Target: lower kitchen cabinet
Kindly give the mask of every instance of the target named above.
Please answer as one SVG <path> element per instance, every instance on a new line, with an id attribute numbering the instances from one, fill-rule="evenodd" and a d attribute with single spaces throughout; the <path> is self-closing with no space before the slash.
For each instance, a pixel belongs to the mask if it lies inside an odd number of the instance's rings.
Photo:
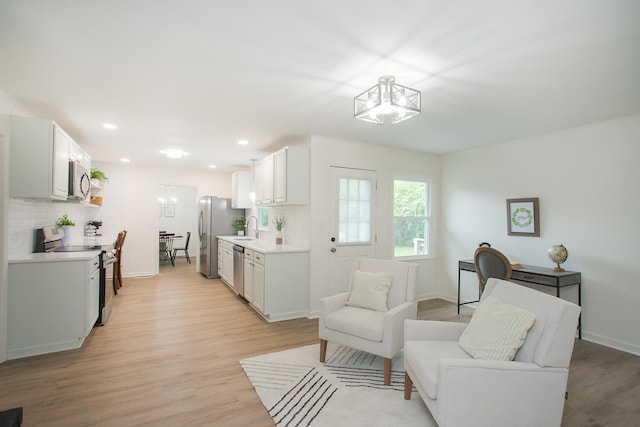
<path id="1" fill-rule="evenodd" d="M 66 350 L 79 348 L 92 329 L 98 317 L 99 303 L 99 256 L 90 259 L 29 262 L 10 262 L 8 274 L 8 296 L 7 339 L 8 359 L 12 359 Z"/>
<path id="2" fill-rule="evenodd" d="M 308 277 L 309 265 L 308 252 L 268 253 L 264 253 L 256 251 L 249 251 L 251 256 L 247 257 L 247 250 L 245 250 L 245 268 L 244 273 L 245 283 L 245 297 L 252 307 L 261 314 L 269 321 L 278 321 L 296 318 L 305 317 L 308 312 L 308 295 L 309 281 Z"/>

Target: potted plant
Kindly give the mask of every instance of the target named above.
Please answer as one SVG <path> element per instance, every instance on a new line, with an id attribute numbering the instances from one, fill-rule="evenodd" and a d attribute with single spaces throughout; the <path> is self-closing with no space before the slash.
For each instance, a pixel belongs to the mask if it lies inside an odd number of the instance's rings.
<path id="1" fill-rule="evenodd" d="M 75 222 L 70 219 L 67 214 L 65 214 L 56 220 L 56 225 L 63 230 L 63 236 L 62 240 L 63 242 L 63 246 L 69 246 L 70 242 L 70 228 L 75 226 Z"/>
<path id="2" fill-rule="evenodd" d="M 92 180 L 96 180 L 100 183 L 108 182 L 109 179 L 104 172 L 96 168 L 92 168 L 91 171 L 90 177 Z"/>
<path id="3" fill-rule="evenodd" d="M 277 216 L 273 218 L 273 224 L 276 230 L 276 244 L 282 244 L 283 240 L 282 233 L 282 231 L 286 224 L 287 220 L 288 219 L 284 216 Z"/>
<path id="4" fill-rule="evenodd" d="M 104 172 L 96 168 L 92 168 L 90 174 L 91 182 L 91 186 L 90 203 L 97 206 L 102 206 L 102 197 L 95 194 L 101 190 L 101 184 L 108 181 L 109 179 Z"/>
<path id="5" fill-rule="evenodd" d="M 246 226 L 246 219 L 243 215 L 241 217 L 235 220 L 233 224 L 234 229 L 236 229 L 238 235 L 243 236 L 244 234 L 244 230 Z"/>

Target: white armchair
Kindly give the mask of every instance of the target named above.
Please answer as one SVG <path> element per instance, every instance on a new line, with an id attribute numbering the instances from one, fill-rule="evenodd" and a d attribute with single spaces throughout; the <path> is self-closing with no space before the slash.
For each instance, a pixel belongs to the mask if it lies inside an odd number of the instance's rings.
<path id="1" fill-rule="evenodd" d="M 404 320 L 417 318 L 417 304 L 415 297 L 418 268 L 418 264 L 387 260 L 362 258 L 354 260 L 352 274 L 358 270 L 373 273 L 392 273 L 392 279 L 387 298 L 388 311 L 378 311 L 346 305 L 351 292 L 345 292 L 321 299 L 319 326 L 320 350 L 320 361 L 325 362 L 327 341 L 330 341 L 374 354 L 384 358 L 384 383 L 389 386 L 391 375 L 391 359 L 402 348 L 404 341 Z M 352 289 L 353 283 L 348 288 Z"/>
<path id="2" fill-rule="evenodd" d="M 569 365 L 573 349 L 580 311 L 579 306 L 556 297 L 513 283 L 498 279 L 489 279 L 482 295 L 481 303 L 491 294 L 501 302 L 521 308 L 535 314 L 535 322 L 526 336 L 525 342 L 517 352 L 513 361 L 475 360 L 461 348 L 458 341 L 467 324 L 452 322 L 422 321 L 409 320 L 405 322 L 405 341 L 404 354 L 405 376 L 405 399 L 410 399 L 413 384 L 440 427 L 459 426 L 560 426 L 563 412 Z"/>

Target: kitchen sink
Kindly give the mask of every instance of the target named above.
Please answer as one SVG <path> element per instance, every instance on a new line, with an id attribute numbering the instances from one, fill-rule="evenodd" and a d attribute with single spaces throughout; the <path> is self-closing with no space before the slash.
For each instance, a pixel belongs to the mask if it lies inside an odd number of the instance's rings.
<path id="1" fill-rule="evenodd" d="M 233 240 L 240 241 L 252 241 L 256 239 L 252 238 L 249 238 L 246 237 L 242 238 L 233 238 Z"/>

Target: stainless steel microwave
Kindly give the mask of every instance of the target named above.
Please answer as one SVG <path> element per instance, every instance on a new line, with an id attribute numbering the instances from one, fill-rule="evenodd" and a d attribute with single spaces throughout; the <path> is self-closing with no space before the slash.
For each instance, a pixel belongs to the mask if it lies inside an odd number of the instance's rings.
<path id="1" fill-rule="evenodd" d="M 84 200 L 82 201 L 88 200 L 90 192 L 91 186 L 89 172 L 83 165 L 76 161 L 69 161 L 69 183 L 68 198 L 71 199 Z"/>

